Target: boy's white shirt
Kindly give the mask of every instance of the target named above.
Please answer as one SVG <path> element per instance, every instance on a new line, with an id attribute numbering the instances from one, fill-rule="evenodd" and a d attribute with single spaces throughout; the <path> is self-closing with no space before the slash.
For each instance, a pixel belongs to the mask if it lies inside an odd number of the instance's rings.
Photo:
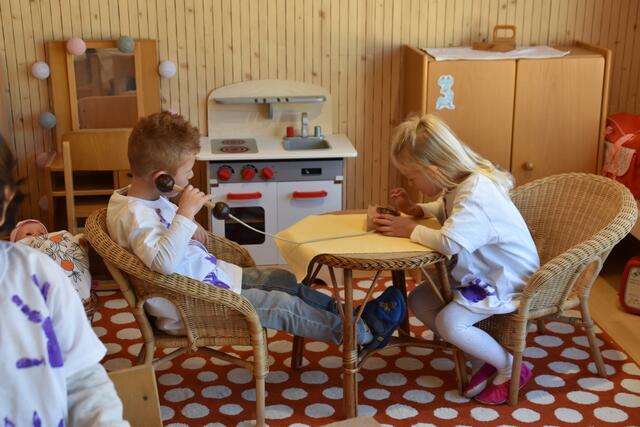
<path id="1" fill-rule="evenodd" d="M 122 407 L 114 388 L 99 362 L 106 353 L 106 349 L 90 327 L 81 303 L 63 270 L 45 255 L 27 246 L 0 242 L 0 312 L 2 316 L 0 323 L 0 376 L 2 383 L 0 390 L 0 420 L 8 420 L 16 426 L 34 425 L 34 412 L 44 426 L 57 426 L 63 418 L 65 425 L 129 425 L 122 421 Z M 72 380 L 80 375 L 91 379 L 80 383 Z M 94 402 L 90 407 L 75 402 Z"/>
<path id="2" fill-rule="evenodd" d="M 176 215 L 177 207 L 163 196 L 151 201 L 123 195 L 127 189 L 121 189 L 114 192 L 109 201 L 107 212 L 107 225 L 110 236 L 119 245 L 132 252 L 141 259 L 144 264 L 152 270 L 165 274 L 177 273 L 201 281 L 213 273 L 233 291 L 239 294 L 241 290 L 242 270 L 239 266 L 213 258 L 202 244 L 191 239 L 198 226 L 193 221 L 181 215 Z M 165 298 L 150 298 L 146 305 L 147 312 L 156 317 L 156 326 L 167 333 L 180 334 L 184 333 L 184 327 L 177 309 Z"/>
<path id="3" fill-rule="evenodd" d="M 418 225 L 410 236 L 411 240 L 424 244 L 442 252 L 446 255 L 458 255 L 458 260 L 451 273 L 454 280 L 464 286 L 477 278 L 493 287 L 497 295 L 477 303 L 471 302 L 456 292 L 454 301 L 478 313 L 506 313 L 516 310 L 523 287 L 527 279 L 539 268 L 540 262 L 536 248 L 525 221 L 511 200 L 486 176 L 477 173 L 471 175 L 454 189 L 438 201 L 420 205 L 426 216 L 434 216 L 442 222 L 442 227 L 439 231 Z"/>

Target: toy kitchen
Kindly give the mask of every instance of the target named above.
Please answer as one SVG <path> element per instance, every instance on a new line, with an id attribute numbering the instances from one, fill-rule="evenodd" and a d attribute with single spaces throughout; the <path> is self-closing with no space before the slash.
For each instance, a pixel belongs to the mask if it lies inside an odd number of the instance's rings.
<path id="1" fill-rule="evenodd" d="M 346 136 L 332 134 L 331 94 L 320 86 L 295 81 L 259 80 L 238 83 L 213 90 L 208 96 L 208 137 L 201 137 L 201 150 L 196 159 L 208 162 L 207 175 L 209 190 L 214 196 L 214 202 L 222 201 L 228 204 L 234 217 L 263 232 L 274 234 L 307 216 L 341 210 L 344 206 L 343 190 L 345 171 L 345 158 L 356 157 L 357 152 Z M 231 218 L 219 220 L 209 214 L 210 230 L 242 245 L 249 251 L 258 265 L 279 264 L 284 263 L 272 238 L 251 230 Z"/>

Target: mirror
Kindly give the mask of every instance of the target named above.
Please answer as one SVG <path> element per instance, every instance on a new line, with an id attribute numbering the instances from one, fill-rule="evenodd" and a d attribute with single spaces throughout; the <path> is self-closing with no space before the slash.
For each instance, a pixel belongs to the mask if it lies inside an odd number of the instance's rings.
<path id="1" fill-rule="evenodd" d="M 113 128 L 129 128 L 134 126 L 138 119 L 135 62 L 134 54 L 121 52 L 116 48 L 100 48 L 88 47 L 83 55 L 75 56 L 73 60 L 78 112 L 78 125 L 80 129 Z"/>

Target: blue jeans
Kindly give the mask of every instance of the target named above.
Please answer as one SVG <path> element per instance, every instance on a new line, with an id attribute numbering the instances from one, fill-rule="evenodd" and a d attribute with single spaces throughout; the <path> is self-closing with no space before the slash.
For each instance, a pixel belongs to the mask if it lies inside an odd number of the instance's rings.
<path id="1" fill-rule="evenodd" d="M 305 285 L 298 283 L 294 275 L 286 270 L 278 268 L 244 268 L 242 279 L 242 293 L 254 306 L 263 326 L 268 328 L 282 331 L 316 340 L 340 344 L 343 338 L 342 321 L 338 313 L 336 300 Z M 364 323 L 361 318 L 357 326 L 357 342 L 362 343 L 364 339 L 365 329 Z"/>

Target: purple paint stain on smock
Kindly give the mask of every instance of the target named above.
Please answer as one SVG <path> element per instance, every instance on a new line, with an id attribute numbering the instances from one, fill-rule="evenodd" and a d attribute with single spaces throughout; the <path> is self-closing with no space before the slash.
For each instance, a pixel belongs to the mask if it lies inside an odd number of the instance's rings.
<path id="1" fill-rule="evenodd" d="M 34 411 L 33 416 L 33 427 L 41 427 L 41 420 L 36 411 Z"/>
<path id="2" fill-rule="evenodd" d="M 41 286 L 35 274 L 33 275 L 32 276 L 32 281 L 34 284 L 39 290 L 43 297 L 46 302 L 48 294 L 48 293 L 50 286 L 51 285 L 47 282 L 43 282 L 45 283 Z"/>
<path id="3" fill-rule="evenodd" d="M 59 345 L 52 323 L 51 318 L 47 317 L 42 324 L 42 328 L 44 333 L 47 338 L 47 348 L 49 359 L 49 363 L 51 367 L 63 367 L 63 360 Z"/>
<path id="4" fill-rule="evenodd" d="M 159 208 L 156 208 L 155 211 L 157 214 L 161 223 L 168 229 L 170 227 L 170 223 L 162 216 L 161 211 Z"/>
<path id="5" fill-rule="evenodd" d="M 490 288 L 488 284 L 479 279 L 475 279 L 470 282 L 470 284 L 464 287 L 458 288 L 458 290 L 464 298 L 473 303 L 479 302 L 485 299 L 489 296 L 495 295 L 495 292 L 491 292 Z"/>
<path id="6" fill-rule="evenodd" d="M 23 369 L 38 366 L 44 364 L 45 362 L 44 358 L 37 359 L 31 358 L 20 358 L 16 363 L 16 368 L 19 369 Z"/>
<path id="7" fill-rule="evenodd" d="M 219 287 L 225 289 L 230 289 L 230 286 L 218 279 L 216 273 L 215 275 L 215 271 L 211 271 L 203 280 L 203 282 L 210 284 L 214 286 Z"/>

